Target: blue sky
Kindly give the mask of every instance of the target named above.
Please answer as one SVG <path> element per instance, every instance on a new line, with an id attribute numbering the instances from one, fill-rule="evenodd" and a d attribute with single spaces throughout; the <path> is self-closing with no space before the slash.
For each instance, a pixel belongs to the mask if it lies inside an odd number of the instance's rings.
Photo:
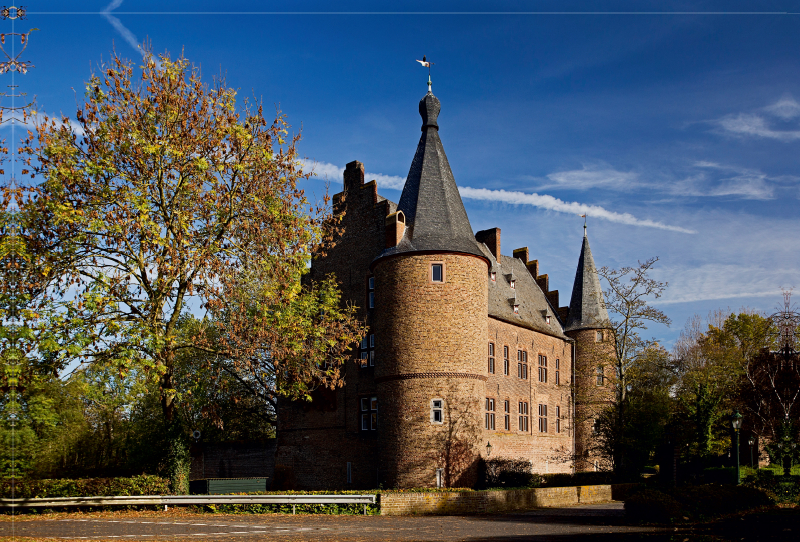
<path id="1" fill-rule="evenodd" d="M 210 77 L 224 72 L 230 85 L 280 107 L 296 130 L 302 130 L 301 153 L 314 163 L 321 180 L 309 181 L 308 190 L 321 195 L 325 179 L 339 192 L 341 167 L 353 160 L 361 160 L 385 197 L 397 201 L 419 138 L 418 101 L 426 91 L 427 71 L 414 61 L 426 54 L 433 62 L 433 90 L 442 103 L 440 133 L 474 230 L 500 226 L 505 254 L 526 245 L 567 304 L 580 248 L 583 220 L 578 215 L 588 210 L 590 242 L 597 264 L 617 267 L 658 255 L 656 278 L 671 283 L 659 306 L 674 320 L 671 328 L 653 326 L 649 332 L 670 347 L 688 317 L 715 309 L 748 307 L 770 312 L 782 301 L 780 287 L 800 286 L 800 201 L 800 1 L 716 2 L 580 2 L 576 1 L 478 2 L 359 2 L 183 1 L 30 1 L 27 20 L 13 22 L 16 31 L 37 27 L 25 55 L 36 67 L 15 79 L 21 90 L 37 97 L 38 111 L 73 115 L 86 78 L 113 49 L 132 60 L 140 54 L 132 44 L 149 38 L 155 51 L 182 52 Z M 5 32 L 11 31 L 11 21 L 1 21 Z"/>

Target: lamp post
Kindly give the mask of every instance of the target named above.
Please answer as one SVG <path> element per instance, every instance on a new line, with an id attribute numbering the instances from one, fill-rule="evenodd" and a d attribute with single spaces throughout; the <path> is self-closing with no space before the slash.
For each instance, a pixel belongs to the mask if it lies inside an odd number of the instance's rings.
<path id="1" fill-rule="evenodd" d="M 751 468 L 754 468 L 753 455 L 753 447 L 755 443 L 754 438 L 750 437 L 748 441 L 748 444 L 750 448 L 751 464 Z"/>
<path id="2" fill-rule="evenodd" d="M 492 447 L 491 443 L 487 441 L 486 449 L 487 455 L 487 457 L 491 455 Z"/>
<path id="3" fill-rule="evenodd" d="M 742 422 L 742 416 L 737 409 L 735 410 L 730 419 L 732 428 L 734 429 L 734 443 L 736 467 L 737 486 L 741 483 L 739 450 L 739 432 Z"/>

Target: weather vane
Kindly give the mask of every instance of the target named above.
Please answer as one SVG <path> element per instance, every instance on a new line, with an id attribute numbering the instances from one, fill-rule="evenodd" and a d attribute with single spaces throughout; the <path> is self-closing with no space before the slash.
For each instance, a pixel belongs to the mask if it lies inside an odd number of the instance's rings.
<path id="1" fill-rule="evenodd" d="M 431 62 L 427 62 L 426 55 L 423 55 L 423 59 L 421 60 L 415 60 L 418 62 L 424 67 L 427 67 L 429 71 L 428 90 L 430 93 L 431 91 L 431 66 L 435 64 Z"/>

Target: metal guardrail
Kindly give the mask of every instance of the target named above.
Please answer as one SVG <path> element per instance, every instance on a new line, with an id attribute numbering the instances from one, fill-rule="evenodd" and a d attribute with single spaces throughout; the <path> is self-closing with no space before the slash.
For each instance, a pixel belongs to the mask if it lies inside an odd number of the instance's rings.
<path id="1" fill-rule="evenodd" d="M 82 506 L 148 505 L 154 505 L 167 507 L 171 505 L 236 504 L 293 504 L 293 515 L 298 504 L 364 504 L 364 514 L 368 505 L 377 503 L 377 495 L 373 494 L 349 495 L 280 494 L 276 495 L 188 495 L 166 496 L 113 496 L 79 497 L 12 499 L 0 499 L 0 508 L 48 508 Z"/>

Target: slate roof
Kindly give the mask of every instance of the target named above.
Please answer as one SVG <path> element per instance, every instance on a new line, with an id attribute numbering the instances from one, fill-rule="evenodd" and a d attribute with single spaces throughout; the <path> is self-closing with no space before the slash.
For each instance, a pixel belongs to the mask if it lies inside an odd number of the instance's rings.
<path id="1" fill-rule="evenodd" d="M 584 229 L 584 236 L 579 260 L 574 282 L 565 330 L 572 331 L 584 329 L 610 328 L 610 321 L 603 300 L 601 286 L 590 248 L 588 238 Z"/>
<path id="2" fill-rule="evenodd" d="M 496 279 L 493 283 L 488 276 L 488 312 L 490 317 L 535 330 L 545 334 L 568 340 L 557 314 L 557 310 L 552 306 L 524 263 L 518 258 L 502 255 L 500 265 L 487 246 L 481 242 L 482 253 L 491 261 L 491 272 L 496 272 Z M 519 305 L 519 313 L 515 314 L 513 310 L 514 299 Z M 515 289 L 510 287 L 510 278 L 515 279 Z M 545 319 L 550 315 L 550 325 Z"/>
<path id="3" fill-rule="evenodd" d="M 403 237 L 397 246 L 384 250 L 376 259 L 403 253 L 432 251 L 439 252 L 455 252 L 471 254 L 482 258 L 486 257 L 475 238 L 439 135 L 437 120 L 441 105 L 438 99 L 429 91 L 419 102 L 419 111 L 422 118 L 422 134 L 397 207 L 406 216 L 406 229 Z"/>

